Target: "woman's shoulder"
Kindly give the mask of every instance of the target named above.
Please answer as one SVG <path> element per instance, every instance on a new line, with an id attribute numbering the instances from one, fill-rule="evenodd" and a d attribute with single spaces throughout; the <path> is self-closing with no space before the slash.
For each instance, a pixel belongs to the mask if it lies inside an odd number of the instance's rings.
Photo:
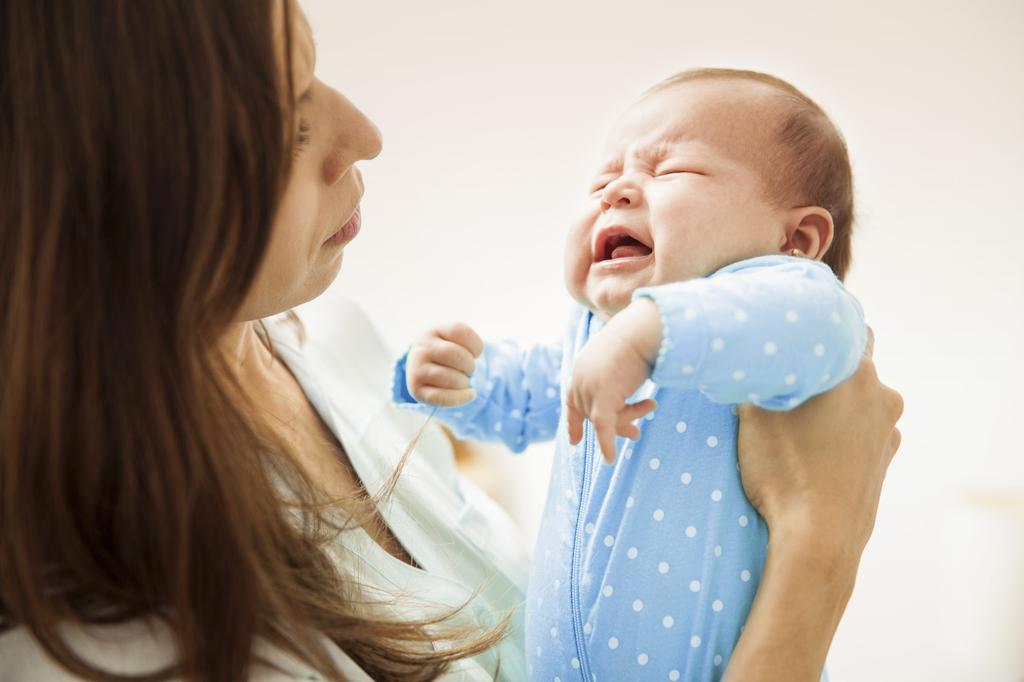
<path id="1" fill-rule="evenodd" d="M 61 628 L 61 635 L 70 647 L 88 664 L 114 674 L 129 675 L 149 674 L 169 667 L 175 661 L 176 649 L 172 632 L 166 624 L 152 620 L 137 620 L 119 624 L 100 627 L 68 626 Z M 26 628 L 18 626 L 0 635 L 0 682 L 46 681 L 51 682 L 79 682 L 84 679 L 66 670 L 53 660 Z M 248 680 L 252 682 L 278 682 L 315 681 L 325 679 L 304 664 L 258 640 L 254 646 L 254 656 L 265 659 L 278 669 L 262 665 L 252 670 Z M 331 642 L 325 642 L 330 654 L 348 681 L 363 682 L 371 680 L 349 657 Z"/>

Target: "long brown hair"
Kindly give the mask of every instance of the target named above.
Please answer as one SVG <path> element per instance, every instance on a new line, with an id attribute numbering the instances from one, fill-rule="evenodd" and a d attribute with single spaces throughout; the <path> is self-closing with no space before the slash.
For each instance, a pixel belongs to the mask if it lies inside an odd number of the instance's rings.
<path id="1" fill-rule="evenodd" d="M 317 489 L 252 410 L 216 347 L 253 281 L 268 244 L 275 210 L 289 170 L 292 122 L 290 83 L 281 71 L 274 45 L 273 1 L 283 2 L 286 28 L 291 10 L 285 0 L 150 1 L 8 0 L 0 12 L 0 627 L 25 627 L 55 660 L 76 675 L 96 680 L 124 679 L 93 668 L 60 636 L 57 625 L 116 623 L 140 617 L 163 618 L 175 634 L 179 663 L 151 678 L 181 676 L 191 680 L 239 680 L 249 673 L 254 639 L 261 638 L 340 680 L 319 635 L 330 637 L 376 680 L 428 680 L 442 673 L 451 661 L 486 650 L 501 637 L 497 628 L 465 644 L 469 629 L 450 626 L 445 614 L 410 623 L 374 616 L 361 590 L 324 552 L 324 543 L 337 539 Z M 289 514 L 276 483 L 290 480 L 300 514 Z"/>

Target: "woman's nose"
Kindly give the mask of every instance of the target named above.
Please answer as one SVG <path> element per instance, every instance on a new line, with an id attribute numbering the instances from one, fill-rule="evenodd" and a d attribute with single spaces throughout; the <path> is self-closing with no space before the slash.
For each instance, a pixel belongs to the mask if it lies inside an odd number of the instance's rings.
<path id="1" fill-rule="evenodd" d="M 338 92 L 338 102 L 335 114 L 335 141 L 333 148 L 324 161 L 323 178 L 328 185 L 332 185 L 339 181 L 356 161 L 371 159 L 377 156 L 382 148 L 382 136 L 376 125 L 371 121 L 353 104 Z"/>

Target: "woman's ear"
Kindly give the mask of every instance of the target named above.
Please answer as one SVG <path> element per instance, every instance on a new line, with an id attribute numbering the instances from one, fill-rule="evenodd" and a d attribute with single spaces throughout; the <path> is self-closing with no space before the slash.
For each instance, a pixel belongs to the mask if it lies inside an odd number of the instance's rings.
<path id="1" fill-rule="evenodd" d="M 817 206 L 793 208 L 788 213 L 786 223 L 786 237 L 779 251 L 790 254 L 795 248 L 807 257 L 819 261 L 826 253 L 832 242 L 834 228 L 831 214 L 825 209 Z"/>

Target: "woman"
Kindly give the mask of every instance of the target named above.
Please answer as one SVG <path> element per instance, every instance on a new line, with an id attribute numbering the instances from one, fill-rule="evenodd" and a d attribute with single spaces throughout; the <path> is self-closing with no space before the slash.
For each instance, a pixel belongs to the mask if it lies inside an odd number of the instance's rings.
<path id="1" fill-rule="evenodd" d="M 289 322 L 257 322 L 317 297 L 334 278 L 359 224 L 360 175 L 354 164 L 380 152 L 379 132 L 350 102 L 314 76 L 314 51 L 307 23 L 293 0 L 235 0 L 212 3 L 136 3 L 12 0 L 0 12 L 0 353 L 0 614 L 0 679 L 118 679 L 114 674 L 199 680 L 342 679 L 521 679 L 527 674 L 520 646 L 523 552 L 494 542 L 509 533 L 506 519 L 453 473 L 449 445 L 430 427 L 412 452 L 418 426 L 375 402 L 385 355 L 359 314 L 321 298 L 304 312 L 306 338 Z M 791 414 L 743 413 L 740 438 L 744 485 L 772 529 L 771 551 L 760 593 L 727 674 L 740 680 L 815 680 L 847 599 L 871 527 L 886 467 L 898 444 L 899 396 L 879 384 L 869 357 L 854 381 Z"/>

